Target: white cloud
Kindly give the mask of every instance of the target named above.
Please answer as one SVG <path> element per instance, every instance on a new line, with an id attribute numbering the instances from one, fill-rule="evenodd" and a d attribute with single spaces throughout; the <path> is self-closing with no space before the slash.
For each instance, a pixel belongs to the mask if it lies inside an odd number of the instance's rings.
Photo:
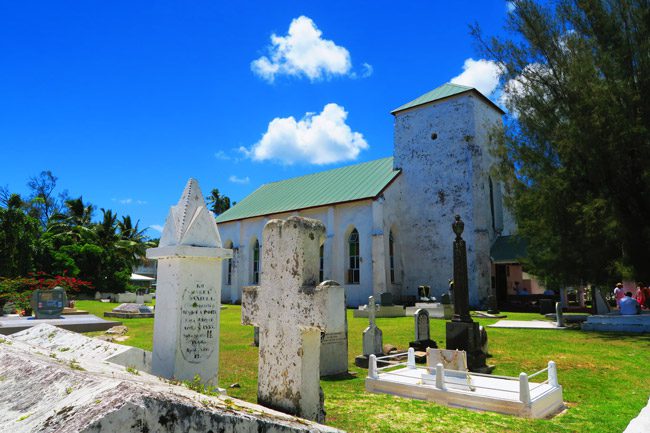
<path id="1" fill-rule="evenodd" d="M 147 201 L 140 200 L 136 200 L 131 198 L 127 198 L 121 199 L 112 198 L 111 200 L 114 202 L 117 202 L 124 205 L 128 205 L 132 204 L 141 205 L 147 204 Z"/>
<path id="2" fill-rule="evenodd" d="M 515 2 L 510 1 L 506 1 L 506 8 L 507 12 L 511 13 L 514 12 L 514 11 L 516 7 L 514 3 Z"/>
<path id="3" fill-rule="evenodd" d="M 495 91 L 499 83 L 500 68 L 495 61 L 482 59 L 476 60 L 469 58 L 465 60 L 463 67 L 463 72 L 459 75 L 451 79 L 451 83 L 474 87 L 484 95 L 489 96 Z"/>
<path id="4" fill-rule="evenodd" d="M 312 81 L 337 75 L 346 75 L 350 73 L 351 67 L 350 53 L 346 48 L 336 45 L 333 41 L 321 38 L 322 33 L 311 19 L 305 16 L 301 16 L 292 20 L 287 35 L 282 37 L 272 33 L 269 49 L 269 56 L 263 56 L 251 62 L 251 68 L 257 75 L 272 83 L 277 75 L 305 76 Z"/>
<path id="5" fill-rule="evenodd" d="M 540 77 L 544 77 L 550 74 L 549 68 L 545 65 L 538 63 L 531 63 L 524 68 L 521 73 L 514 78 L 509 80 L 504 84 L 503 89 L 499 97 L 499 102 L 510 110 L 510 111 L 514 116 L 518 116 L 519 114 L 516 109 L 511 103 L 511 97 L 524 97 L 529 90 L 529 83 L 531 80 L 539 80 Z"/>
<path id="6" fill-rule="evenodd" d="M 228 179 L 230 182 L 238 184 L 247 184 L 250 182 L 250 178 L 248 176 L 240 178 L 235 175 L 231 175 Z"/>
<path id="7" fill-rule="evenodd" d="M 250 149 L 240 148 L 242 152 L 252 159 L 257 161 L 274 160 L 288 165 L 296 163 L 327 164 L 356 159 L 361 150 L 367 149 L 368 145 L 361 133 L 353 132 L 346 122 L 348 114 L 344 108 L 334 103 L 326 104 L 320 114 L 308 113 L 298 122 L 294 117 L 272 119 L 260 141 L 253 145 Z"/>
<path id="8" fill-rule="evenodd" d="M 163 232 L 164 226 L 155 224 L 148 227 L 150 228 L 161 233 Z"/>
<path id="9" fill-rule="evenodd" d="M 232 157 L 226 154 L 223 150 L 218 150 L 220 151 L 215 152 L 214 156 L 216 159 L 223 160 L 231 160 L 232 158 Z"/>

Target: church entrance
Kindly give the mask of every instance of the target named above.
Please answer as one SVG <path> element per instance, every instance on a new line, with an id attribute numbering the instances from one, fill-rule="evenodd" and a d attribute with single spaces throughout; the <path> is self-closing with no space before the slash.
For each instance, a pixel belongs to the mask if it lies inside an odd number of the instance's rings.
<path id="1" fill-rule="evenodd" d="M 507 302 L 507 291 L 508 287 L 507 270 L 508 265 L 504 264 L 495 264 L 495 285 L 497 301 L 499 308 L 503 308 L 503 307 Z"/>

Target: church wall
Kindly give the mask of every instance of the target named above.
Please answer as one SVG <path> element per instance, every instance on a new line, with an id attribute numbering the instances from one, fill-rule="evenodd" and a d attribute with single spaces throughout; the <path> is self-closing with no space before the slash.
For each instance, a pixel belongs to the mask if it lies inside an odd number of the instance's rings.
<path id="1" fill-rule="evenodd" d="M 366 303 L 373 290 L 372 247 L 372 199 L 355 202 L 321 207 L 260 217 L 222 223 L 218 226 L 223 243 L 233 242 L 234 255 L 231 285 L 226 284 L 226 270 L 223 274 L 222 302 L 230 302 L 235 303 L 241 301 L 241 287 L 252 284 L 252 250 L 250 246 L 254 237 L 261 241 L 262 230 L 267 221 L 274 218 L 285 218 L 296 215 L 317 219 L 326 225 L 326 237 L 324 241 L 324 280 L 331 279 L 344 286 L 348 305 L 355 306 Z M 347 239 L 352 228 L 356 228 L 360 237 L 360 284 L 347 284 Z M 262 272 L 259 278 L 265 278 Z"/>
<path id="2" fill-rule="evenodd" d="M 493 118 L 484 110 L 495 110 L 470 93 L 396 113 L 394 136 L 394 165 L 403 171 L 396 183 L 401 197 L 395 204 L 401 227 L 400 239 L 404 278 L 400 287 L 404 295 L 416 295 L 418 285 L 431 285 L 433 295 L 438 297 L 448 290 L 448 281 L 453 275 L 452 246 L 454 237 L 451 227 L 455 214 L 460 214 L 465 223 L 464 238 L 467 244 L 470 299 L 471 305 L 478 305 L 484 301 L 490 284 L 489 251 L 491 236 L 487 224 L 491 225 L 489 202 L 489 194 L 485 195 L 486 175 L 480 174 L 484 169 L 488 129 L 478 126 Z"/>

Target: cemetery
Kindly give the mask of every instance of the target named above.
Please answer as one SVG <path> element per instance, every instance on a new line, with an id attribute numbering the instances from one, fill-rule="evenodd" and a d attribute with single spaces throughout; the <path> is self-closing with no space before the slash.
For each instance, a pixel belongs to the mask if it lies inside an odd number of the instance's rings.
<path id="1" fill-rule="evenodd" d="M 264 228 L 262 259 L 264 276 L 261 285 L 246 287 L 241 306 L 233 305 L 222 311 L 220 301 L 220 265 L 231 253 L 222 247 L 217 226 L 207 212 L 198 183 L 190 178 L 177 205 L 171 208 L 159 246 L 148 250 L 147 256 L 159 260 L 155 316 L 140 313 L 151 308 L 141 304 L 121 304 L 91 300 L 76 302 L 93 317 L 124 310 L 128 338 L 120 344 L 99 340 L 100 329 L 69 330 L 57 323 L 77 316 L 61 319 L 64 291 L 34 293 L 35 316 L 28 328 L 12 330 L 0 340 L 0 395 L 0 421 L 1 425 L 15 424 L 15 432 L 68 428 L 72 431 L 207 431 L 211 429 L 226 431 L 415 431 L 424 419 L 431 426 L 427 431 L 465 430 L 470 431 L 622 431 L 646 403 L 648 378 L 643 375 L 647 358 L 647 336 L 584 332 L 577 326 L 566 326 L 559 302 L 554 323 L 535 313 L 507 313 L 509 321 L 521 326 L 490 327 L 501 323 L 490 315 L 471 315 L 468 298 L 466 251 L 463 220 L 457 216 L 451 226 L 456 236 L 452 247 L 454 284 L 453 314 L 450 321 L 430 316 L 428 298 L 411 316 L 379 317 L 380 306 L 372 295 L 366 305 L 367 317 L 357 317 L 357 309 L 346 309 L 344 288 L 334 281 L 318 282 L 318 241 L 326 230 L 320 221 L 298 217 L 270 221 Z M 565 332 L 551 333 L 538 326 L 524 326 L 534 322 L 546 323 Z M 252 344 L 254 327 L 259 328 L 259 348 Z M 380 302 L 393 307 L 390 296 L 380 298 Z"/>

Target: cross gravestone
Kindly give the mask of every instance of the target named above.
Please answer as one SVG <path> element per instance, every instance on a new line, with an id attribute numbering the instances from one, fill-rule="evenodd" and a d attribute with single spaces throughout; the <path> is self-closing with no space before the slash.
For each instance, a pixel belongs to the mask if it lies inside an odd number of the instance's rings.
<path id="1" fill-rule="evenodd" d="M 437 348 L 437 344 L 430 337 L 430 317 L 427 309 L 418 309 L 414 314 L 415 336 L 415 340 L 409 343 L 409 347 L 411 347 L 418 351 L 424 352 L 429 348 Z"/>
<path id="2" fill-rule="evenodd" d="M 472 320 L 469 313 L 469 296 L 467 270 L 467 261 L 466 244 L 462 237 L 464 229 L 464 224 L 460 216 L 456 215 L 452 228 L 456 236 L 453 243 L 454 307 L 454 315 L 451 321 L 446 323 L 446 349 L 466 351 L 468 367 L 471 372 L 490 373 L 494 367 L 486 365 L 487 354 L 482 349 L 482 338 L 478 323 Z"/>
<path id="3" fill-rule="evenodd" d="M 152 374 L 180 380 L 193 380 L 197 374 L 203 383 L 217 386 L 219 351 L 219 329 L 221 278 L 221 260 L 232 257 L 232 250 L 223 249 L 214 216 L 207 208 L 197 181 L 190 178 L 177 205 L 172 207 L 166 221 L 158 248 L 147 249 L 147 259 L 158 259 L 157 274 L 157 290 L 152 363 Z"/>
<path id="4" fill-rule="evenodd" d="M 264 276 L 260 286 L 244 287 L 242 297 L 242 324 L 259 326 L 258 402 L 263 405 L 286 413 L 321 422 L 325 416 L 322 391 L 320 387 L 320 350 L 321 332 L 327 332 L 329 310 L 336 305 L 344 304 L 345 295 L 343 287 L 329 283 L 318 284 L 320 239 L 325 235 L 325 226 L 317 220 L 299 217 L 291 217 L 286 220 L 270 220 L 263 229 L 262 271 Z"/>
<path id="5" fill-rule="evenodd" d="M 377 307 L 373 296 L 370 296 L 368 302 L 367 308 L 368 312 L 369 325 L 363 332 L 362 345 L 363 343 L 363 354 L 355 358 L 355 365 L 362 368 L 368 368 L 368 362 L 370 355 L 374 355 L 379 356 L 383 355 L 383 340 L 382 331 L 376 326 L 375 319 Z"/>

